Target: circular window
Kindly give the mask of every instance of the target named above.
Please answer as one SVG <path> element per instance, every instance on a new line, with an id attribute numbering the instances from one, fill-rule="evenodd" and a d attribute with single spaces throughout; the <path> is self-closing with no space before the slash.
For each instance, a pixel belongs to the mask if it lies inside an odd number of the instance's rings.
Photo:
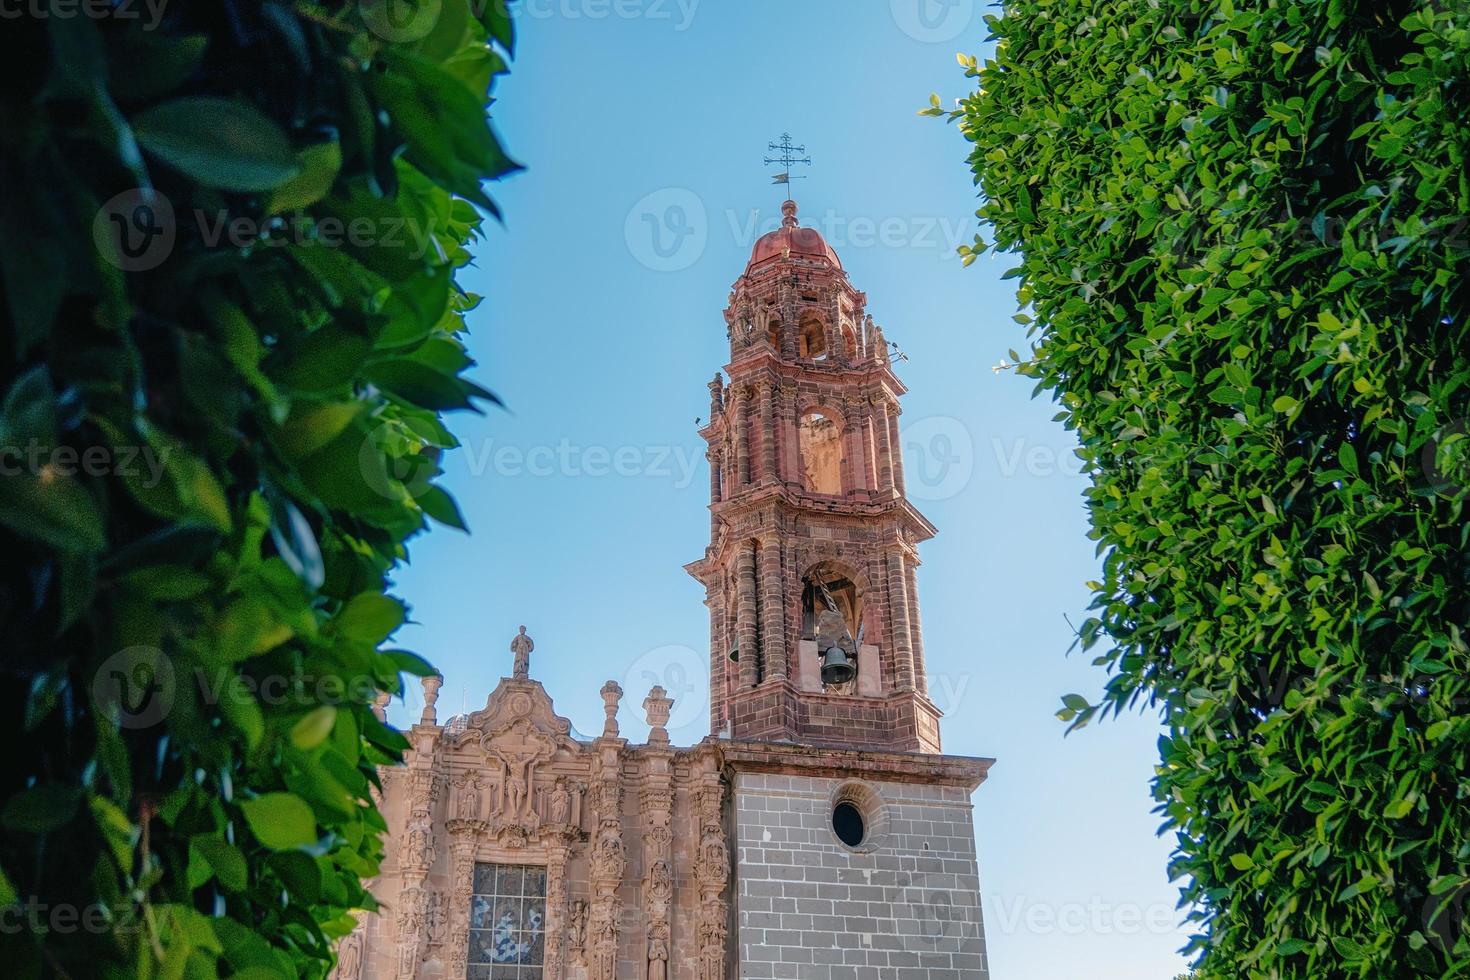
<path id="1" fill-rule="evenodd" d="M 832 827 L 837 836 L 847 847 L 857 848 L 863 843 L 866 833 L 865 821 L 858 807 L 853 802 L 843 801 L 834 808 L 832 816 Z"/>
<path id="2" fill-rule="evenodd" d="M 837 786 L 829 799 L 830 825 L 837 844 L 849 851 L 861 854 L 873 853 L 880 848 L 887 831 L 887 810 L 875 786 L 852 779 Z"/>

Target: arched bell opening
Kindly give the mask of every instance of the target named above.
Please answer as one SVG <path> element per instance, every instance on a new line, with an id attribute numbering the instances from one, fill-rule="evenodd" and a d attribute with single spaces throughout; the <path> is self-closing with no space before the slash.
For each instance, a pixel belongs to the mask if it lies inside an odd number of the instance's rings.
<path id="1" fill-rule="evenodd" d="M 821 318 L 813 314 L 809 314 L 800 320 L 798 335 L 798 357 L 816 360 L 824 360 L 828 354 L 826 325 Z"/>
<path id="2" fill-rule="evenodd" d="M 846 571 L 832 563 L 824 562 L 813 567 L 803 578 L 802 607 L 802 640 L 814 641 L 816 655 L 820 661 L 820 678 L 824 687 L 838 692 L 849 691 L 857 679 L 862 632 L 862 594 Z"/>
<path id="3" fill-rule="evenodd" d="M 773 349 L 779 352 L 782 346 L 782 324 L 779 316 L 772 315 L 767 321 L 766 330 L 766 340 Z"/>

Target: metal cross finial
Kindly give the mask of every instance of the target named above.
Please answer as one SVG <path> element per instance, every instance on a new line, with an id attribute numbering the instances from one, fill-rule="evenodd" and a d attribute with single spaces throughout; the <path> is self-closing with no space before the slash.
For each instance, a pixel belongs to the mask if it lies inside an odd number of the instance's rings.
<path id="1" fill-rule="evenodd" d="M 773 183 L 789 185 L 793 177 L 791 169 L 794 164 L 811 165 L 812 161 L 809 156 L 805 156 L 806 146 L 793 144 L 790 133 L 783 133 L 779 142 L 768 143 L 768 149 L 779 154 L 773 157 L 769 156 L 765 158 L 765 165 L 780 164 L 784 170 L 774 176 Z"/>

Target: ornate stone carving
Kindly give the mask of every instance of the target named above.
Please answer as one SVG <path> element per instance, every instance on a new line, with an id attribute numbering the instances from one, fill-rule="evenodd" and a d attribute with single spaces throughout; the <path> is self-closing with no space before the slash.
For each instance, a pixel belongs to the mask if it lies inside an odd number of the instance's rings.
<path id="1" fill-rule="evenodd" d="M 443 893 L 438 891 L 433 891 L 428 894 L 425 916 L 425 933 L 429 947 L 437 947 L 442 945 L 446 937 L 447 921 L 447 913 L 445 897 Z"/>
<path id="2" fill-rule="evenodd" d="M 666 728 L 674 701 L 666 696 L 666 690 L 661 686 L 655 685 L 643 702 L 647 723 L 651 729 L 649 739 L 650 743 L 666 744 L 670 741 Z"/>
<path id="3" fill-rule="evenodd" d="M 579 899 L 572 902 L 567 931 L 567 943 L 573 964 L 586 967 L 585 949 L 587 924 L 588 903 L 584 900 Z"/>
<path id="4" fill-rule="evenodd" d="M 425 871 L 432 866 L 436 856 L 436 851 L 430 818 L 427 812 L 414 814 L 409 830 L 406 848 L 400 863 L 404 868 Z"/>
<path id="5" fill-rule="evenodd" d="M 599 835 L 596 847 L 591 860 L 594 878 L 600 882 L 620 882 L 627 866 L 627 859 L 621 833 L 614 829 L 604 829 Z"/>
<path id="6" fill-rule="evenodd" d="M 451 820 L 447 826 L 451 841 L 452 864 L 450 889 L 446 898 L 449 922 L 444 941 L 448 963 L 448 976 L 461 977 L 466 973 L 470 916 L 470 904 L 473 891 L 474 859 L 478 839 L 487 829 L 487 824 L 480 820 Z"/>
<path id="7" fill-rule="evenodd" d="M 564 827 L 569 825 L 571 821 L 572 811 L 571 807 L 572 797 L 566 777 L 558 777 L 550 794 L 547 809 L 547 822 L 554 827 Z"/>
<path id="8" fill-rule="evenodd" d="M 481 781 L 478 773 L 472 771 L 463 775 L 458 782 L 458 797 L 456 811 L 459 818 L 466 820 L 478 820 L 481 815 Z"/>
<path id="9" fill-rule="evenodd" d="M 397 921 L 398 945 L 397 975 L 400 980 L 413 980 L 417 973 L 427 922 L 427 896 L 423 889 L 416 885 L 408 885 L 400 893 Z"/>
<path id="10" fill-rule="evenodd" d="M 713 898 L 704 900 L 700 909 L 698 923 L 698 952 L 697 956 L 698 980 L 725 980 L 725 951 L 727 932 L 724 902 Z"/>

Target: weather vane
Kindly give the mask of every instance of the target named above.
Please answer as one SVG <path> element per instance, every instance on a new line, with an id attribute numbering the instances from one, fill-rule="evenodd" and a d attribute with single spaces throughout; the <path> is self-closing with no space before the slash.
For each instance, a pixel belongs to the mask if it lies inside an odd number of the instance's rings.
<path id="1" fill-rule="evenodd" d="M 798 164 L 810 166 L 812 162 L 810 156 L 805 156 L 806 150 L 805 145 L 794 145 L 790 133 L 783 133 L 779 142 L 768 143 L 768 150 L 780 154 L 773 157 L 769 156 L 765 158 L 765 165 L 780 164 L 783 168 L 782 172 L 775 174 L 772 183 L 789 185 L 793 179 L 804 179 L 804 177 L 793 177 L 791 170 L 793 165 Z"/>

